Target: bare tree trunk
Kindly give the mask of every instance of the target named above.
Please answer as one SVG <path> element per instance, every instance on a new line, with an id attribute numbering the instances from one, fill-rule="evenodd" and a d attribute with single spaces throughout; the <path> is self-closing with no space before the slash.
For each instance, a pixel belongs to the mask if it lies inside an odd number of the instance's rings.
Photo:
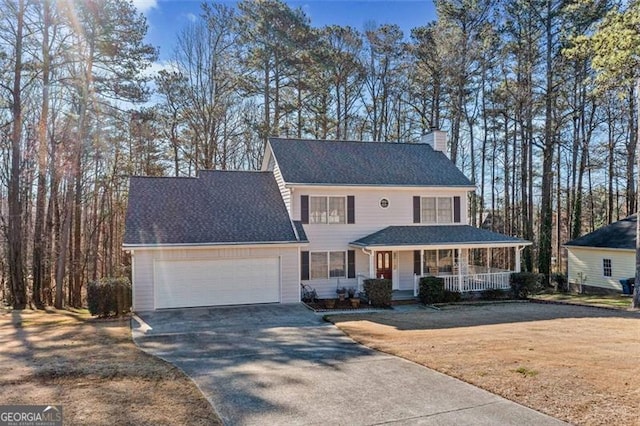
<path id="1" fill-rule="evenodd" d="M 627 215 L 631 214 L 637 210 L 634 168 L 638 134 L 637 133 L 640 129 L 636 129 L 636 115 L 640 116 L 636 111 L 637 105 L 635 101 L 638 94 L 634 94 L 633 85 L 629 90 L 629 141 L 627 145 L 627 168 L 626 172 L 627 190 Z"/>
<path id="2" fill-rule="evenodd" d="M 543 148 L 543 160 L 540 229 L 539 242 L 539 252 L 538 265 L 539 273 L 543 274 L 547 285 L 549 280 L 551 264 L 552 211 L 552 197 L 553 175 L 552 167 L 555 141 L 554 122 L 552 111 L 554 106 L 553 97 L 553 61 L 552 50 L 553 46 L 552 17 L 552 13 L 551 0 L 547 0 L 546 33 L 546 82 L 545 105 L 545 124 Z"/>
<path id="3" fill-rule="evenodd" d="M 39 308 L 43 306 L 42 293 L 45 270 L 43 257 L 44 247 L 44 237 L 43 232 L 45 216 L 47 160 L 47 126 L 49 106 L 49 78 L 50 68 L 49 45 L 50 5 L 49 0 L 43 0 L 43 27 L 42 50 L 42 92 L 41 113 L 38 125 L 38 167 L 37 190 L 33 250 L 33 281 L 32 298 L 35 306 Z"/>
<path id="4" fill-rule="evenodd" d="M 26 288 L 24 276 L 23 251 L 23 233 L 22 222 L 23 218 L 22 205 L 20 196 L 21 158 L 22 112 L 21 86 L 22 66 L 22 51 L 25 5 L 24 0 L 19 0 L 17 7 L 15 29 L 16 27 L 15 60 L 13 75 L 13 83 L 11 111 L 13 122 L 11 140 L 11 167 L 8 196 L 8 208 L 9 212 L 8 225 L 9 279 L 14 309 L 25 309 L 27 302 Z"/>
<path id="5" fill-rule="evenodd" d="M 640 308 L 640 207 L 636 212 L 636 256 L 635 283 L 632 301 L 632 308 L 636 309 Z M 636 144 L 637 177 L 638 181 L 637 186 L 639 193 L 639 199 L 640 197 L 640 144 Z M 636 81 L 636 95 L 638 100 L 635 105 L 640 105 L 640 77 Z M 635 127 L 638 134 L 636 141 L 640 139 L 640 112 L 638 115 L 638 125 Z"/>
<path id="6" fill-rule="evenodd" d="M 66 191 L 65 200 L 63 205 L 64 219 L 60 233 L 60 242 L 58 248 L 58 257 L 56 267 L 56 293 L 54 305 L 57 309 L 62 309 L 63 305 L 63 289 L 66 266 L 66 258 L 67 260 L 72 215 L 71 206 L 73 202 L 73 193 L 72 186 L 73 178 L 68 174 L 66 181 Z"/>

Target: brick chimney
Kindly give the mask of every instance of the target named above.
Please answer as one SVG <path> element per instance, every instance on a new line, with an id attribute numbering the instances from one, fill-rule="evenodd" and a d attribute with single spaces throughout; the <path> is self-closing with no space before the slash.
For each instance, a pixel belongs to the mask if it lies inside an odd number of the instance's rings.
<path id="1" fill-rule="evenodd" d="M 432 128 L 430 132 L 423 135 L 421 139 L 421 143 L 425 143 L 430 145 L 435 151 L 439 151 L 444 153 L 448 158 L 447 139 L 447 133 L 436 128 Z"/>

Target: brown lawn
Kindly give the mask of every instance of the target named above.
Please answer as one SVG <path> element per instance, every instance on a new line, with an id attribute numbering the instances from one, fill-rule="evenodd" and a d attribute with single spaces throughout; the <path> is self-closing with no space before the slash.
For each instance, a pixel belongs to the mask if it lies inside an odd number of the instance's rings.
<path id="1" fill-rule="evenodd" d="M 522 303 L 445 306 L 439 311 L 427 309 L 410 313 L 384 313 L 331 316 L 330 320 L 357 341 L 381 351 L 397 355 L 473 384 L 504 397 L 571 423 L 589 425 L 639 425 L 640 394 L 640 313 L 608 310 L 588 307 Z"/>
<path id="2" fill-rule="evenodd" d="M 28 311 L 0 312 L 0 404 L 47 404 L 63 406 L 64 424 L 132 425 L 183 424 L 207 425 L 221 424 L 220 419 L 194 384 L 176 368 L 139 350 L 132 341 L 128 320 L 91 320 L 86 312 L 53 311 Z"/>

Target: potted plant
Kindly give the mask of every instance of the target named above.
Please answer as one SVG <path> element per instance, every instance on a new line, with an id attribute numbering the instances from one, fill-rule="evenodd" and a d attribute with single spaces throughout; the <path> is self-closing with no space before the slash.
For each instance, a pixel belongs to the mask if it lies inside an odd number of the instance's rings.
<path id="1" fill-rule="evenodd" d="M 345 299 L 346 293 L 347 291 L 345 287 L 340 287 L 336 289 L 336 292 L 338 296 L 340 301 L 344 301 Z"/>
<path id="2" fill-rule="evenodd" d="M 350 298 L 351 306 L 354 308 L 359 308 L 360 304 L 360 299 L 359 297 L 354 295 L 354 296 Z"/>
<path id="3" fill-rule="evenodd" d="M 355 297 L 356 291 L 356 289 L 352 287 L 347 290 L 348 294 L 348 296 L 350 299 Z"/>
<path id="4" fill-rule="evenodd" d="M 325 299 L 324 302 L 326 308 L 328 309 L 332 309 L 334 308 L 336 303 L 336 299 Z"/>

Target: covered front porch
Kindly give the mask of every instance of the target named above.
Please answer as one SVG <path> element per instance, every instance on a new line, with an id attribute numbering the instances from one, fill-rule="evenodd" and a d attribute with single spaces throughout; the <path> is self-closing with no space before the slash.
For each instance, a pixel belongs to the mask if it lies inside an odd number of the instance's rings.
<path id="1" fill-rule="evenodd" d="M 405 295 L 410 292 L 417 297 L 420 278 L 426 276 L 443 277 L 446 290 L 464 293 L 495 289 L 509 289 L 509 274 L 520 271 L 520 256 L 522 249 L 531 243 L 527 241 L 497 233 L 464 225 L 449 226 L 401 226 L 389 227 L 351 243 L 351 247 L 359 247 L 368 257 L 369 262 L 368 275 L 359 275 L 358 286 L 361 290 L 364 279 L 376 277 L 390 279 L 395 293 Z"/>

